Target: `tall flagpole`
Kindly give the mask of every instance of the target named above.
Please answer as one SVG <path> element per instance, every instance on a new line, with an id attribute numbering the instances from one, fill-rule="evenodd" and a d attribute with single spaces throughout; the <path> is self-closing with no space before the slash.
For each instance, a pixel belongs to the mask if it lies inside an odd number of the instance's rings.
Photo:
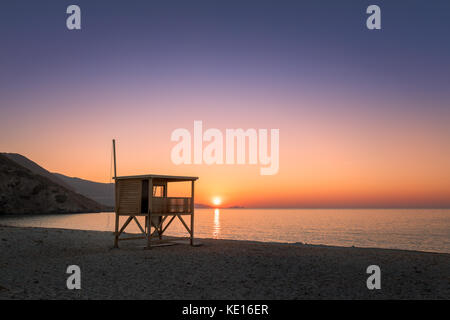
<path id="1" fill-rule="evenodd" d="M 116 152 L 115 143 L 115 139 L 112 140 L 113 144 L 113 149 L 114 165 L 114 178 L 116 178 L 117 177 L 116 172 Z"/>
<path id="2" fill-rule="evenodd" d="M 117 194 L 118 190 L 117 189 L 117 184 L 116 175 L 117 177 L 116 168 L 116 154 L 115 143 L 115 139 L 112 140 L 113 144 L 113 148 L 114 164 L 114 177 L 115 181 L 114 182 L 115 202 L 114 208 L 115 214 L 115 236 L 114 247 L 118 249 L 119 233 L 119 218 L 117 200 L 118 202 Z"/>

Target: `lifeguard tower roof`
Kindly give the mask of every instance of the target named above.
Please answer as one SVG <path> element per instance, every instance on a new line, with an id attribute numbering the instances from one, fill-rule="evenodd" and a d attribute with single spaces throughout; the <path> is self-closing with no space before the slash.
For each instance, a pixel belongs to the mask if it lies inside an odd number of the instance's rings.
<path id="1" fill-rule="evenodd" d="M 145 175 L 121 176 L 115 177 L 114 179 L 118 180 L 133 179 L 157 179 L 166 180 L 167 182 L 194 181 L 198 180 L 198 177 L 184 176 L 161 175 L 157 174 L 147 174 Z"/>

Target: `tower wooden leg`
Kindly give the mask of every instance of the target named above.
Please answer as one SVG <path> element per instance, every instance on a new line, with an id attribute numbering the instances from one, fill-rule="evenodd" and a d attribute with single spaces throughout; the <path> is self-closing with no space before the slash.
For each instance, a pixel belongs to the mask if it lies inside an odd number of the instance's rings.
<path id="1" fill-rule="evenodd" d="M 190 245 L 193 246 L 194 244 L 194 215 L 192 212 L 191 216 L 191 220 L 190 229 L 191 234 L 190 241 Z"/>
<path id="2" fill-rule="evenodd" d="M 191 234 L 190 241 L 190 245 L 193 246 L 194 244 L 194 209 L 195 211 L 194 202 L 194 181 L 191 181 L 191 192 L 190 207 L 191 219 L 190 230 Z"/>
<path id="3" fill-rule="evenodd" d="M 151 212 L 149 212 L 147 218 L 147 249 L 150 249 L 151 247 Z"/>
<path id="4" fill-rule="evenodd" d="M 115 233 L 114 248 L 118 248 L 119 232 L 119 216 L 116 212 L 115 221 Z"/>

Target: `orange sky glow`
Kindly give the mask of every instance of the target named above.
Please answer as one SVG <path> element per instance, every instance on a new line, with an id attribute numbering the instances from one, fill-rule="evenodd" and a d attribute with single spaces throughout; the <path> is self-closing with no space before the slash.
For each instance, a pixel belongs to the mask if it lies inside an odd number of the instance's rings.
<path id="1" fill-rule="evenodd" d="M 147 113 L 144 108 L 140 114 L 119 112 L 121 103 L 116 101 L 109 104 L 109 114 L 59 111 L 55 108 L 49 119 L 23 116 L 19 133 L 8 136 L 10 131 L 6 130 L 0 145 L 2 151 L 21 153 L 51 171 L 100 182 L 111 182 L 111 138 L 117 138 L 118 175 L 127 175 L 153 173 L 196 176 L 200 177 L 196 189 L 196 202 L 212 205 L 213 197 L 221 197 L 221 206 L 272 207 L 442 207 L 450 206 L 450 135 L 447 122 L 443 121 L 448 114 L 419 117 L 412 112 L 408 115 L 357 113 L 337 113 L 324 116 L 320 112 L 312 113 L 306 111 L 293 119 L 285 114 L 275 115 L 268 111 L 260 111 L 249 103 L 254 113 L 245 110 L 239 119 L 230 119 L 225 113 L 209 112 L 200 106 L 194 108 L 193 116 Z M 280 168 L 278 174 L 271 176 L 260 176 L 259 165 L 174 165 L 170 158 L 170 150 L 176 143 L 170 141 L 170 134 L 175 128 L 183 127 L 191 130 L 195 119 L 203 119 L 205 128 L 280 128 Z M 159 101 L 160 105 L 183 104 L 187 101 Z M 264 103 L 256 100 L 255 104 Z"/>

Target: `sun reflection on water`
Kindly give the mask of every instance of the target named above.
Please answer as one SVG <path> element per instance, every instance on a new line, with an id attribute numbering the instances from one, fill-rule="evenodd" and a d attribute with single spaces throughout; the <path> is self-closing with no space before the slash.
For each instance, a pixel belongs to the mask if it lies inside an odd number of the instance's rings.
<path id="1" fill-rule="evenodd" d="M 213 234 L 213 238 L 216 239 L 219 237 L 221 228 L 220 223 L 220 210 L 218 209 L 214 209 L 214 217 Z"/>

